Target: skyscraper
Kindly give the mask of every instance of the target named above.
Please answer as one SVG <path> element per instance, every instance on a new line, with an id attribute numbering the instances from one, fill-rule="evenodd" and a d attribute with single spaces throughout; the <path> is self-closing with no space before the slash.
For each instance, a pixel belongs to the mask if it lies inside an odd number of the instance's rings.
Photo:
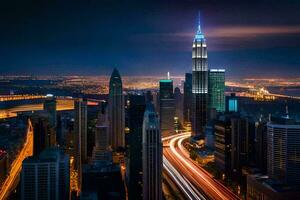
<path id="1" fill-rule="evenodd" d="M 77 153 L 77 158 L 79 158 L 83 164 L 84 163 L 87 161 L 87 102 L 81 99 L 79 99 L 75 101 L 75 124 L 74 122 L 75 130 L 75 141 L 76 145 L 75 150 Z"/>
<path id="2" fill-rule="evenodd" d="M 141 95 L 130 95 L 129 98 L 128 122 L 129 132 L 128 136 L 129 138 L 129 142 L 128 149 L 129 147 L 128 167 L 127 175 L 128 177 L 128 194 L 129 200 L 141 200 L 143 191 L 142 185 L 143 179 L 143 174 L 142 151 L 142 146 L 143 124 L 144 114 L 146 105 L 145 102 L 145 97 Z"/>
<path id="3" fill-rule="evenodd" d="M 81 190 L 82 178 L 82 164 L 86 162 L 87 160 L 87 102 L 82 100 L 83 99 L 79 99 L 74 102 L 75 104 L 74 113 L 75 111 L 74 131 L 75 135 L 74 136 L 74 172 L 76 172 L 77 176 L 77 186 L 79 190 Z"/>
<path id="4" fill-rule="evenodd" d="M 117 69 L 114 69 L 111 75 L 109 85 L 109 115 L 110 125 L 111 141 L 111 145 L 114 151 L 118 150 L 119 147 L 125 147 L 125 135 L 124 131 L 125 125 L 124 102 L 122 83 L 122 80 L 119 73 Z"/>
<path id="5" fill-rule="evenodd" d="M 225 112 L 225 70 L 223 69 L 211 69 L 209 70 L 208 83 L 208 91 L 209 99 L 208 108 L 211 109 L 216 109 L 217 112 Z"/>
<path id="6" fill-rule="evenodd" d="M 38 199 L 51 199 L 55 200 L 64 199 L 69 199 L 70 174 L 69 169 L 69 156 L 64 154 L 56 148 L 51 148 L 43 151 L 40 155 L 36 156 L 29 157 L 24 160 L 22 165 L 21 180 L 21 200 Z"/>
<path id="7" fill-rule="evenodd" d="M 236 116 L 231 118 L 231 167 L 232 171 L 238 173 L 237 175 L 239 176 L 241 171 L 242 167 L 248 164 L 249 158 L 249 153 L 250 148 L 249 147 L 250 133 L 249 120 L 245 118 L 241 118 L 240 116 Z"/>
<path id="8" fill-rule="evenodd" d="M 208 75 L 207 52 L 207 48 L 206 41 L 204 35 L 201 30 L 200 21 L 200 15 L 199 20 L 198 29 L 193 42 L 192 55 L 192 83 L 193 103 L 193 107 L 192 112 L 193 110 L 192 125 L 192 134 L 201 137 L 199 138 L 204 138 L 204 129 L 206 125 L 207 121 L 207 117 L 208 85 Z"/>
<path id="9" fill-rule="evenodd" d="M 169 79 L 162 79 L 164 80 L 160 80 L 159 85 L 160 86 L 159 91 L 159 103 L 160 107 L 159 108 L 160 118 L 160 122 L 162 134 L 163 136 L 172 133 L 174 129 L 174 125 L 175 107 L 175 103 L 173 91 L 173 81 Z"/>
<path id="10" fill-rule="evenodd" d="M 192 116 L 192 101 L 193 97 L 192 92 L 192 75 L 191 73 L 187 73 L 185 74 L 184 91 L 184 106 L 183 110 L 184 118 L 184 122 L 191 122 Z"/>
<path id="11" fill-rule="evenodd" d="M 108 114 L 106 106 L 102 103 L 100 112 L 99 113 L 97 122 L 96 126 L 95 137 L 95 145 L 93 149 L 93 161 L 112 161 L 112 154 L 110 145 L 109 140 L 109 129 Z"/>
<path id="12" fill-rule="evenodd" d="M 225 119 L 216 121 L 214 126 L 215 132 L 215 151 L 214 153 L 216 166 L 217 166 L 219 170 L 228 175 L 230 174 L 231 166 L 231 124 L 230 120 L 225 118 Z"/>
<path id="13" fill-rule="evenodd" d="M 144 114 L 143 129 L 143 139 L 142 137 L 143 150 L 143 200 L 162 200 L 162 146 L 160 130 L 159 122 L 157 114 L 155 113 L 154 106 L 148 103 Z"/>
<path id="14" fill-rule="evenodd" d="M 174 93 L 175 107 L 175 117 L 177 117 L 182 124 L 183 120 L 183 96 L 181 92 L 179 87 L 177 87 L 174 89 Z"/>
<path id="15" fill-rule="evenodd" d="M 267 127 L 267 172 L 270 178 L 280 181 L 280 183 L 288 185 L 300 185 L 300 176 L 299 178 L 300 170 L 300 124 L 291 119 L 287 117 L 288 118 L 272 118 L 270 122 L 268 122 Z"/>
<path id="16" fill-rule="evenodd" d="M 44 109 L 48 114 L 49 112 L 49 116 L 50 124 L 55 128 L 57 124 L 57 120 L 56 105 L 56 100 L 55 98 L 51 96 L 52 97 L 47 98 L 44 103 L 43 105 L 44 107 Z"/>
<path id="17" fill-rule="evenodd" d="M 37 155 L 47 148 L 51 147 L 56 145 L 56 136 L 54 127 L 51 125 L 50 120 L 50 114 L 44 111 L 40 111 L 33 114 L 30 119 L 33 127 L 34 135 L 34 145 L 33 152 L 34 150 L 34 155 Z"/>
<path id="18" fill-rule="evenodd" d="M 267 169 L 267 128 L 266 124 L 268 124 L 264 121 L 261 120 L 255 123 L 255 161 L 256 165 L 260 170 L 262 173 L 266 173 Z"/>

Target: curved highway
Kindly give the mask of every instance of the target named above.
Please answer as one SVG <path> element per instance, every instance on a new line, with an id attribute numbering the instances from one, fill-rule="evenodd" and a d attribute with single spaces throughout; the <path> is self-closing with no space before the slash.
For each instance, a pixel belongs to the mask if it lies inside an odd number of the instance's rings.
<path id="1" fill-rule="evenodd" d="M 185 149 L 183 145 L 183 141 L 189 137 L 191 133 L 187 132 L 163 138 L 164 149 L 163 151 L 164 157 L 163 164 L 164 168 L 172 178 L 177 185 L 185 195 L 187 199 L 205 199 L 228 200 L 237 200 L 240 198 L 223 185 L 216 180 L 207 172 L 196 163 L 189 156 L 189 152 Z"/>

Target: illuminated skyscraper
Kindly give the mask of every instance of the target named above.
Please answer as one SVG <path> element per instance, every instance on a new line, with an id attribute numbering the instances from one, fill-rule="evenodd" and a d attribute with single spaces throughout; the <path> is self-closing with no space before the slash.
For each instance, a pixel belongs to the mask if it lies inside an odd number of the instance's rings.
<path id="1" fill-rule="evenodd" d="M 209 72 L 208 90 L 209 98 L 209 103 L 208 105 L 209 109 L 216 109 L 217 112 L 225 112 L 225 70 L 223 69 L 210 69 Z"/>
<path id="2" fill-rule="evenodd" d="M 124 130 L 125 124 L 124 105 L 124 101 L 122 84 L 122 80 L 119 73 L 117 69 L 114 69 L 111 76 L 109 86 L 109 118 L 110 122 L 111 144 L 112 148 L 115 152 L 119 147 L 125 147 L 125 135 Z"/>
<path id="3" fill-rule="evenodd" d="M 142 143 L 143 147 L 143 200 L 162 200 L 162 146 L 160 130 L 159 121 L 158 117 L 156 113 L 152 104 L 147 104 L 147 106 L 144 114 Z"/>
<path id="4" fill-rule="evenodd" d="M 160 85 L 159 92 L 159 102 L 160 106 L 159 110 L 160 116 L 160 122 L 162 134 L 163 136 L 170 133 L 174 130 L 174 125 L 175 107 L 175 103 L 173 91 L 173 81 L 169 79 L 162 79 L 164 80 L 160 80 L 159 85 Z"/>
<path id="5" fill-rule="evenodd" d="M 199 137 L 204 139 L 204 129 L 207 122 L 207 118 L 208 84 L 208 73 L 207 54 L 207 50 L 206 41 L 204 35 L 201 30 L 200 21 L 200 15 L 199 20 L 198 29 L 193 42 L 192 55 L 192 83 L 193 103 L 193 107 L 192 112 L 193 110 L 192 123 L 192 129 L 193 135 L 201 136 Z"/>

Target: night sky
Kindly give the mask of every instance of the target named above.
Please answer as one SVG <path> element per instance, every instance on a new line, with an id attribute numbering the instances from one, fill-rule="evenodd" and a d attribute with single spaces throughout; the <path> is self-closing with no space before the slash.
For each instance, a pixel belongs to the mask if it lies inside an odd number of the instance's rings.
<path id="1" fill-rule="evenodd" d="M 185 72 L 191 71 L 191 48 L 193 37 L 196 31 L 198 11 L 201 10 L 201 19 L 202 29 L 207 38 L 209 68 L 226 68 L 228 76 L 237 77 L 258 77 L 300 76 L 300 1 L 295 0 L 271 1 L 225 1 L 199 1 L 194 0 L 171 1 L 67 1 L 43 0 L 29 1 L 23 0 L 17 1 L 11 0 L 9 4 L 1 2 L 0 11 L 0 75 L 109 75 L 113 67 L 117 67 L 123 75 L 160 75 L 168 71 L 174 75 L 181 75 Z"/>

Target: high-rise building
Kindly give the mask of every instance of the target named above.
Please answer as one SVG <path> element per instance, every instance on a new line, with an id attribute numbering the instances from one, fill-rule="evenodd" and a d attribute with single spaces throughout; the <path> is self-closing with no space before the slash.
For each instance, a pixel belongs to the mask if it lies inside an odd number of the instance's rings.
<path id="1" fill-rule="evenodd" d="M 56 148 L 50 148 L 52 149 L 47 149 L 40 153 L 40 155 L 36 156 L 29 157 L 24 160 L 22 165 L 21 180 L 21 200 L 38 199 L 51 199 L 55 200 L 64 199 L 69 199 L 70 174 L 69 169 L 69 156 L 64 154 Z"/>
<path id="2" fill-rule="evenodd" d="M 152 104 L 147 104 L 147 106 L 144 114 L 143 129 L 143 139 L 142 137 L 143 153 L 143 200 L 162 200 L 162 146 L 160 130 L 159 121 L 158 117 L 156 113 Z"/>
<path id="3" fill-rule="evenodd" d="M 114 69 L 111 75 L 109 85 L 109 116 L 110 126 L 111 142 L 112 150 L 117 151 L 120 147 L 124 148 L 125 146 L 125 134 L 124 129 L 125 127 L 124 100 L 122 84 L 122 80 L 120 75 L 117 69 Z"/>
<path id="4" fill-rule="evenodd" d="M 50 97 L 46 99 L 43 105 L 44 106 L 44 110 L 48 113 L 49 113 L 49 120 L 51 125 L 55 128 L 57 125 L 57 121 L 56 104 L 56 99 L 54 97 Z"/>
<path id="5" fill-rule="evenodd" d="M 267 129 L 266 122 L 261 120 L 255 123 L 255 161 L 257 168 L 259 168 L 262 173 L 266 173 L 267 171 Z"/>
<path id="6" fill-rule="evenodd" d="M 145 97 L 141 95 L 129 95 L 128 125 L 129 129 L 128 140 L 129 145 L 128 146 L 129 152 L 129 156 L 127 162 L 127 166 L 128 194 L 129 200 L 140 200 L 144 198 L 142 198 L 143 188 L 142 190 L 143 180 L 142 147 L 143 124 L 144 114 L 146 105 L 145 102 Z"/>
<path id="7" fill-rule="evenodd" d="M 87 162 L 87 103 L 85 100 L 79 99 L 75 101 L 75 109 L 74 107 L 75 113 L 75 124 L 74 122 L 75 130 L 75 138 L 76 148 L 75 146 L 76 157 L 80 160 L 82 160 L 79 162 L 83 163 Z"/>
<path id="8" fill-rule="evenodd" d="M 109 141 L 109 130 L 108 113 L 105 103 L 100 106 L 102 107 L 99 113 L 97 122 L 96 126 L 95 137 L 95 145 L 93 151 L 93 161 L 112 161 L 112 153 Z"/>
<path id="9" fill-rule="evenodd" d="M 225 112 L 225 70 L 223 69 L 211 69 L 209 70 L 208 83 L 208 91 L 209 99 L 208 108 L 211 109 L 216 109 L 217 112 Z"/>
<path id="10" fill-rule="evenodd" d="M 289 185 L 300 185 L 300 176 L 299 178 L 300 170 L 300 124 L 290 118 L 286 117 L 287 118 L 272 118 L 270 122 L 268 122 L 267 127 L 267 172 L 270 178 L 277 180 L 284 184 Z"/>
<path id="11" fill-rule="evenodd" d="M 183 120 L 183 94 L 181 92 L 179 87 L 177 87 L 174 89 L 174 93 L 175 107 L 175 117 L 177 117 L 180 123 L 181 122 L 182 124 Z"/>
<path id="12" fill-rule="evenodd" d="M 192 75 L 191 73 L 187 73 L 185 74 L 184 91 L 184 108 L 183 106 L 184 121 L 185 123 L 190 122 L 191 122 L 192 116 L 192 100 L 193 96 L 192 91 Z"/>
<path id="13" fill-rule="evenodd" d="M 33 149 L 34 155 L 37 155 L 47 148 L 52 147 L 56 145 L 56 136 L 54 127 L 51 125 L 50 120 L 49 113 L 42 111 L 41 112 L 37 112 L 32 115 L 30 119 L 33 127 L 34 135 L 34 147 Z"/>
<path id="14" fill-rule="evenodd" d="M 161 131 L 163 136 L 172 133 L 174 129 L 174 125 L 175 107 L 175 103 L 173 91 L 173 81 L 169 79 L 162 79 L 164 80 L 160 80 L 159 85 L 160 86 L 159 91 L 159 100 L 160 108 L 159 106 L 160 119 Z"/>
<path id="15" fill-rule="evenodd" d="M 242 166 L 244 166 L 248 164 L 249 158 L 249 124 L 248 120 L 238 116 L 236 117 L 232 117 L 231 120 L 231 168 L 233 172 L 237 172 L 238 174 L 241 170 Z"/>
<path id="16" fill-rule="evenodd" d="M 231 124 L 230 120 L 226 119 L 222 120 L 218 120 L 216 121 L 214 126 L 215 132 L 215 151 L 214 153 L 216 166 L 217 166 L 219 170 L 223 172 L 224 174 L 229 175 L 231 170 Z"/>
<path id="17" fill-rule="evenodd" d="M 201 30 L 200 21 L 200 15 L 199 20 L 198 29 L 193 42 L 192 53 L 192 83 L 193 103 L 193 107 L 192 112 L 193 110 L 192 125 L 192 134 L 198 136 L 204 140 L 204 131 L 207 121 L 207 114 L 208 92 L 208 75 L 207 52 L 207 48 L 206 41 L 204 35 Z"/>

